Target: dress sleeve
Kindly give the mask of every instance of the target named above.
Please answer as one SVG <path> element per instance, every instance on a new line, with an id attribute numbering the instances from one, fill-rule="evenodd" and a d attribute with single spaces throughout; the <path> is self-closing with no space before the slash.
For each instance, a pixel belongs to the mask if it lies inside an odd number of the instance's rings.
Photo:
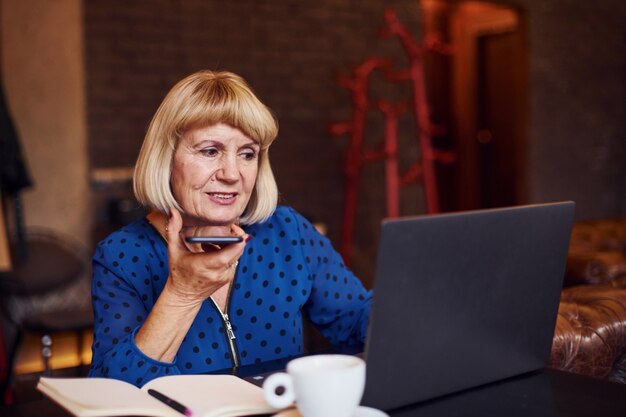
<path id="1" fill-rule="evenodd" d="M 313 225 L 302 216 L 294 212 L 295 219 L 298 226 L 303 254 L 313 284 L 310 298 L 305 306 L 305 310 L 310 320 L 334 347 L 362 345 L 365 341 L 372 297 L 372 292 L 365 289 L 362 283 L 345 265 L 341 256 L 332 246 L 329 240 L 315 229 Z"/>
<path id="2" fill-rule="evenodd" d="M 107 377 L 123 380 L 138 386 L 160 376 L 180 374 L 175 362 L 169 363 L 158 361 L 148 357 L 139 350 L 134 341 L 135 334 L 147 316 L 155 301 L 155 282 L 167 279 L 155 270 L 158 265 L 152 260 L 156 257 L 138 249 L 141 245 L 132 245 L 134 252 L 124 245 L 118 244 L 113 239 L 102 243 L 97 247 L 93 258 L 92 297 L 94 312 L 94 339 L 92 348 L 93 356 L 89 376 L 94 377 Z"/>

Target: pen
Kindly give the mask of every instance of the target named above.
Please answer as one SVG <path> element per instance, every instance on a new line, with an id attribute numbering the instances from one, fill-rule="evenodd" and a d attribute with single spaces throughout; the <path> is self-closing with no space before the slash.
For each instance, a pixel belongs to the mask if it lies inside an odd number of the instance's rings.
<path id="1" fill-rule="evenodd" d="M 153 389 L 147 389 L 149 394 L 172 408 L 188 417 L 192 417 L 192 411 L 180 403 Z"/>

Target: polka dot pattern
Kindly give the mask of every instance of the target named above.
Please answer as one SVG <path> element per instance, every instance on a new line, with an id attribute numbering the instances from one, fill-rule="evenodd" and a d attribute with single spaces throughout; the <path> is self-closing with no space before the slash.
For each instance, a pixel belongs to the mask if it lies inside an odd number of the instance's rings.
<path id="1" fill-rule="evenodd" d="M 307 315 L 333 345 L 362 343 L 365 337 L 372 295 L 344 265 L 341 258 L 328 241 L 305 219 L 289 207 L 278 207 L 273 216 L 264 223 L 245 227 L 246 232 L 253 236 L 240 259 L 227 310 L 235 335 L 235 351 L 231 353 L 222 317 L 211 299 L 205 301 L 180 347 L 175 361 L 171 363 L 159 362 L 144 355 L 134 343 L 134 334 L 143 322 L 163 289 L 168 276 L 167 247 L 162 238 L 145 219 L 138 220 L 114 233 L 98 245 L 93 258 L 93 274 L 92 297 L 95 314 L 93 357 L 90 375 L 118 378 L 139 386 L 158 376 L 186 373 L 201 373 L 232 367 L 234 354 L 243 365 L 303 354 L 303 314 Z"/>

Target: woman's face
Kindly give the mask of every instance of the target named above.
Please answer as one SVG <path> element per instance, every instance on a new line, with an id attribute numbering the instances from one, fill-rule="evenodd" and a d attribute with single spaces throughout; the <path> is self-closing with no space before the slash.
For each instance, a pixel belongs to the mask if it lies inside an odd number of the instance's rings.
<path id="1" fill-rule="evenodd" d="M 184 226 L 227 226 L 236 222 L 246 207 L 255 185 L 258 169 L 260 145 L 238 129 L 226 124 L 219 123 L 210 126 L 189 130 L 182 135 L 175 151 L 171 176 L 171 186 L 174 197 L 183 209 Z"/>

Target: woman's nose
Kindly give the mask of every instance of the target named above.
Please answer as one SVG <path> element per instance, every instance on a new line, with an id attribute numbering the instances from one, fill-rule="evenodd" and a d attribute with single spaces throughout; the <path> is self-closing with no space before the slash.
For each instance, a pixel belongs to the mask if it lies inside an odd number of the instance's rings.
<path id="1" fill-rule="evenodd" d="M 217 173 L 218 179 L 228 181 L 233 181 L 239 179 L 239 169 L 236 157 L 237 156 L 227 155 L 220 159 L 220 168 Z"/>

